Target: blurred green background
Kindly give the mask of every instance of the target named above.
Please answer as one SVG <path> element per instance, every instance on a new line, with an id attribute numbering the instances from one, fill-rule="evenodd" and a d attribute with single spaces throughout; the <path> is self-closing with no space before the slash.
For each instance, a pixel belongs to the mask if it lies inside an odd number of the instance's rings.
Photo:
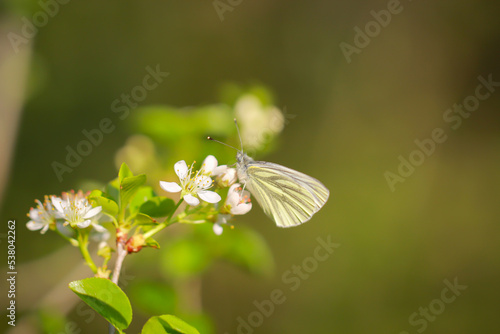
<path id="1" fill-rule="evenodd" d="M 273 92 L 273 104 L 286 113 L 283 131 L 273 146 L 256 157 L 291 167 L 320 179 L 332 192 L 328 204 L 309 222 L 293 229 L 278 229 L 255 204 L 253 210 L 235 223 L 256 230 L 270 247 L 275 267 L 272 275 L 253 275 L 224 262 L 216 262 L 189 291 L 201 289 L 201 307 L 212 320 L 216 333 L 238 333 L 238 317 L 245 319 L 257 309 L 253 302 L 268 299 L 274 289 L 282 290 L 286 298 L 259 327 L 251 329 L 256 333 L 418 333 L 473 333 L 494 331 L 498 326 L 498 301 L 500 297 L 499 238 L 499 128 L 500 86 L 455 130 L 442 118 L 446 111 L 475 93 L 479 76 L 500 82 L 500 38 L 499 3 L 490 1 L 402 1 L 399 13 L 347 61 L 340 47 L 342 41 L 354 46 L 355 29 L 375 20 L 370 12 L 388 9 L 388 1 L 242 1 L 224 13 L 222 22 L 211 1 L 186 2 L 180 1 L 69 1 L 14 52 L 9 33 L 21 34 L 24 20 L 43 10 L 39 2 L 9 0 L 0 4 L 0 103 L 2 144 L 0 185 L 2 234 L 2 259 L 6 259 L 6 220 L 17 219 L 17 327 L 10 328 L 3 319 L 0 328 L 11 333 L 41 333 L 40 318 L 47 328 L 65 328 L 52 333 L 104 331 L 105 322 L 80 305 L 66 283 L 90 275 L 77 251 L 51 232 L 44 235 L 25 229 L 26 214 L 36 197 L 106 183 L 117 175 L 116 155 L 132 134 L 141 133 L 134 110 L 122 121 L 112 108 L 113 101 L 142 83 L 148 65 L 170 74 L 139 103 L 139 107 L 168 105 L 179 109 L 223 103 L 223 86 L 232 81 L 244 87 L 265 85 Z M 130 295 L 157 294 L 163 288 L 159 253 L 149 249 L 126 259 L 123 289 Z M 59 183 L 51 164 L 55 161 L 64 163 L 67 145 L 74 147 L 84 138 L 81 130 L 97 128 L 102 118 L 110 118 L 117 127 Z M 406 160 L 417 147 L 414 141 L 430 138 L 434 128 L 442 128 L 447 137 L 404 182 L 391 191 L 384 173 L 397 173 L 401 154 Z M 319 238 L 329 237 L 341 246 L 292 292 L 281 276 L 313 254 Z M 232 163 L 228 150 L 210 142 L 190 151 L 186 141 L 198 142 L 209 133 L 193 132 L 194 139 L 181 133 L 161 156 L 201 161 L 206 154 L 220 154 L 220 163 Z M 445 281 L 457 279 L 468 288 L 443 310 L 438 307 Z M 133 305 L 135 317 L 129 333 L 138 332 L 145 320 L 157 310 Z M 438 313 L 424 324 L 409 323 L 410 315 L 430 305 Z M 150 279 L 159 290 L 141 291 L 136 282 Z M 2 292 L 2 308 L 7 307 L 6 293 Z"/>

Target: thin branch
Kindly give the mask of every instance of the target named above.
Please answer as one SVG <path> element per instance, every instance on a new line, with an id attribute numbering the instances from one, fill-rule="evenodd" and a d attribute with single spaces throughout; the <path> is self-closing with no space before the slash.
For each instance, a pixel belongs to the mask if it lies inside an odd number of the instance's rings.
<path id="1" fill-rule="evenodd" d="M 81 233 L 80 232 L 78 236 L 79 242 L 79 248 L 82 255 L 88 266 L 90 267 L 94 274 L 98 273 L 97 272 L 97 268 L 93 260 L 88 251 L 88 235 L 85 235 Z"/>
<path id="2" fill-rule="evenodd" d="M 125 258 L 128 253 L 124 246 L 122 242 L 118 242 L 117 245 L 117 256 L 113 273 L 111 281 L 117 285 L 118 285 L 119 278 L 123 262 Z M 114 334 L 115 330 L 114 326 L 110 323 L 109 322 L 108 333 L 110 334 Z"/>
<path id="3" fill-rule="evenodd" d="M 122 243 L 118 243 L 117 248 L 117 258 L 115 264 L 115 266 L 112 277 L 112 282 L 118 285 L 118 282 L 123 262 L 125 258 L 128 253 L 123 244 Z"/>
<path id="4" fill-rule="evenodd" d="M 182 203 L 183 202 L 183 198 L 181 198 L 165 221 L 165 222 L 159 224 L 154 228 L 143 234 L 145 240 L 146 239 L 150 237 L 151 237 L 171 224 L 172 222 L 171 220 L 174 214 Z"/>

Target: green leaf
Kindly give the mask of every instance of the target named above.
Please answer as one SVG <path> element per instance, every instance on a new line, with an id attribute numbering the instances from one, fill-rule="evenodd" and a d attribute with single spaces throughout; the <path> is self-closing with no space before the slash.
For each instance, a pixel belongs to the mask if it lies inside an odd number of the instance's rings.
<path id="1" fill-rule="evenodd" d="M 70 289 L 74 292 L 86 303 L 109 322 L 117 329 L 121 331 L 125 329 L 130 325 L 132 318 L 132 310 L 129 299 L 123 291 L 115 284 L 108 279 L 95 277 L 71 282 L 69 285 Z"/>
<path id="2" fill-rule="evenodd" d="M 108 214 L 114 217 L 117 215 L 118 211 L 118 204 L 108 195 L 99 190 L 93 190 L 89 196 L 90 203 L 94 206 L 102 206 L 103 212 Z"/>
<path id="3" fill-rule="evenodd" d="M 149 225 L 155 225 L 159 223 L 154 219 L 148 215 L 142 213 L 138 213 L 134 218 L 134 222 L 135 224 L 140 226 Z"/>
<path id="4" fill-rule="evenodd" d="M 129 176 L 122 179 L 120 185 L 120 207 L 122 215 L 127 206 L 143 184 L 144 184 L 146 180 L 146 176 L 143 174 L 135 176 Z"/>
<path id="5" fill-rule="evenodd" d="M 156 195 L 152 187 L 146 186 L 145 187 L 141 187 L 131 201 L 129 207 L 130 213 L 133 214 L 137 212 L 142 204 L 156 196 Z"/>
<path id="6" fill-rule="evenodd" d="M 180 319 L 172 315 L 164 315 L 160 316 L 156 316 L 152 317 L 147 321 L 142 330 L 141 334 L 199 334 L 198 330 Z"/>
<path id="7" fill-rule="evenodd" d="M 214 334 L 216 333 L 214 324 L 212 319 L 209 315 L 201 313 L 194 314 L 190 313 L 192 314 L 182 314 L 182 318 L 187 322 L 197 329 L 200 333 L 209 334 Z M 159 314 L 161 313 L 156 313 Z"/>
<path id="8" fill-rule="evenodd" d="M 149 200 L 141 205 L 139 212 L 146 214 L 153 217 L 165 217 L 169 215 L 175 207 L 175 202 L 171 199 L 166 197 L 158 196 Z"/>
<path id="9" fill-rule="evenodd" d="M 119 203 L 119 196 L 120 190 L 119 192 L 120 184 L 118 178 L 114 179 L 115 180 L 110 181 L 106 187 L 106 194 L 107 192 L 109 198 L 113 199 L 116 203 Z"/>
<path id="10" fill-rule="evenodd" d="M 159 249 L 160 247 L 159 243 L 154 239 L 150 237 L 145 240 L 145 247 L 150 247 L 154 248 Z"/>
<path id="11" fill-rule="evenodd" d="M 133 174 L 129 168 L 126 163 L 122 163 L 122 164 L 119 171 L 118 178 L 120 185 L 126 177 L 130 177 L 134 175 Z"/>

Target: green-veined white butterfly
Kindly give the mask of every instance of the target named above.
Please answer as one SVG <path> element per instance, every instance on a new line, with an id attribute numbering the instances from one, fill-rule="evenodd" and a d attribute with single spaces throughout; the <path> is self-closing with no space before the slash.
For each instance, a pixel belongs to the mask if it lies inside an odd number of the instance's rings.
<path id="1" fill-rule="evenodd" d="M 290 227 L 299 225 L 311 219 L 313 215 L 321 209 L 326 202 L 329 196 L 329 190 L 318 180 L 310 176 L 286 167 L 274 163 L 262 161 L 256 161 L 244 153 L 241 145 L 240 150 L 230 146 L 238 151 L 236 158 L 237 159 L 236 168 L 239 181 L 242 182 L 255 198 L 266 214 L 280 227 Z M 208 137 L 208 139 L 221 143 L 227 146 L 228 145 Z"/>

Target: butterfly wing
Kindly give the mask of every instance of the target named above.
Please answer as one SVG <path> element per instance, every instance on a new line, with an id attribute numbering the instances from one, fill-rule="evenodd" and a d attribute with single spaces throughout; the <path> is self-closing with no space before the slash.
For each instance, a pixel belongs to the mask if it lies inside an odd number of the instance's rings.
<path id="1" fill-rule="evenodd" d="M 329 196 L 329 191 L 321 182 L 314 178 L 289 168 L 273 163 L 257 161 L 252 161 L 246 166 L 244 179 L 246 186 L 269 217 L 274 220 L 279 227 L 290 227 L 298 225 L 310 220 L 313 215 L 325 204 Z"/>

